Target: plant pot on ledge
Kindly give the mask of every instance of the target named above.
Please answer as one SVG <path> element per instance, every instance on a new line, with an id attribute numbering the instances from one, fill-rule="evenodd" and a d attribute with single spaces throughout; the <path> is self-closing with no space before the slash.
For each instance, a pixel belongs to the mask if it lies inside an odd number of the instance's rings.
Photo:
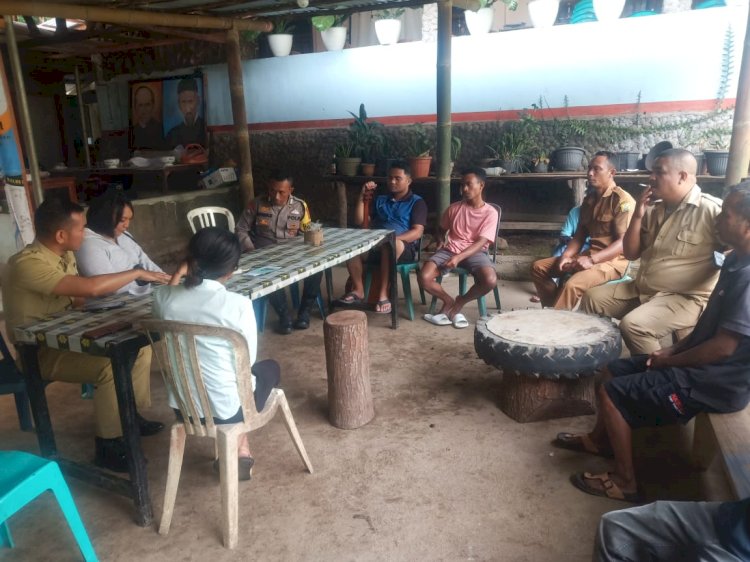
<path id="1" fill-rule="evenodd" d="M 408 159 L 409 165 L 411 169 L 411 174 L 412 178 L 428 177 L 432 158 L 431 156 L 422 156 L 418 157 L 412 157 Z"/>
<path id="2" fill-rule="evenodd" d="M 293 38 L 293 34 L 279 33 L 277 34 L 269 34 L 268 39 L 269 45 L 272 52 L 275 57 L 282 57 L 287 56 L 291 53 Z"/>
<path id="3" fill-rule="evenodd" d="M 321 31 L 321 37 L 324 44 L 328 51 L 339 51 L 343 50 L 346 42 L 347 34 L 347 27 L 331 27 L 331 28 Z"/>
<path id="4" fill-rule="evenodd" d="M 358 167 L 362 159 L 358 157 L 337 157 L 336 161 L 337 165 L 337 171 L 340 175 L 349 176 L 356 176 Z"/>
<path id="5" fill-rule="evenodd" d="M 709 176 L 725 176 L 728 163 L 729 152 L 722 150 L 704 150 L 704 156 Z"/>
<path id="6" fill-rule="evenodd" d="M 463 11 L 467 27 L 471 35 L 479 35 L 489 33 L 493 22 L 494 12 L 493 7 L 485 7 L 476 11 L 468 10 Z"/>
<path id="7" fill-rule="evenodd" d="M 373 163 L 364 163 L 364 162 L 360 164 L 361 170 L 361 175 L 363 176 L 367 176 L 371 177 L 375 175 L 375 169 L 376 165 Z"/>
<path id="8" fill-rule="evenodd" d="M 583 148 L 566 146 L 557 149 L 554 153 L 554 168 L 558 171 L 577 171 L 581 169 L 585 151 Z"/>

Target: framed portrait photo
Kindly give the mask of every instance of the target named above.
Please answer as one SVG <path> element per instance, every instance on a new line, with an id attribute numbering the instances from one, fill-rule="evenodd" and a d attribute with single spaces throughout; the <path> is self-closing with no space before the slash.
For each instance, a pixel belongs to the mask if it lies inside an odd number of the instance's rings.
<path id="1" fill-rule="evenodd" d="M 198 144 L 206 148 L 207 134 L 205 116 L 205 88 L 202 72 L 189 75 L 172 77 L 156 80 L 130 82 L 130 107 L 129 146 L 130 150 L 171 150 L 180 145 L 185 147 L 191 144 Z"/>

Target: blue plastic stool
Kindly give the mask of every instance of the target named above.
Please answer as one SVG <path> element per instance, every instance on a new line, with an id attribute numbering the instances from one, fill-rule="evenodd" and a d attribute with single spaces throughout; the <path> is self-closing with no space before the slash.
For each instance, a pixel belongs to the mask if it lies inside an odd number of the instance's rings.
<path id="1" fill-rule="evenodd" d="M 26 505 L 46 491 L 52 491 L 74 536 L 84 560 L 88 562 L 94 562 L 98 560 L 80 517 L 70 492 L 57 463 L 28 453 L 13 451 L 1 451 L 0 456 L 0 546 L 13 548 L 14 544 L 7 523 L 8 519 Z"/>

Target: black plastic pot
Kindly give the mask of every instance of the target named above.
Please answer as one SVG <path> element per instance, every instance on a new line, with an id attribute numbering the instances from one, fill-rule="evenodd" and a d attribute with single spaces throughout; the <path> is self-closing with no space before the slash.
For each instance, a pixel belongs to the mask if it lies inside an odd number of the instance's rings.
<path id="1" fill-rule="evenodd" d="M 709 150 L 705 150 L 704 155 L 709 175 L 714 176 L 725 176 L 728 163 L 729 151 Z"/>
<path id="2" fill-rule="evenodd" d="M 617 152 L 616 155 L 618 159 L 617 165 L 617 169 L 623 171 L 630 169 L 637 169 L 638 161 L 640 157 L 640 153 L 632 151 L 624 151 L 622 152 Z"/>
<path id="3" fill-rule="evenodd" d="M 554 153 L 554 169 L 560 171 L 576 171 L 582 168 L 583 160 L 585 153 L 584 149 L 579 147 L 560 147 Z"/>

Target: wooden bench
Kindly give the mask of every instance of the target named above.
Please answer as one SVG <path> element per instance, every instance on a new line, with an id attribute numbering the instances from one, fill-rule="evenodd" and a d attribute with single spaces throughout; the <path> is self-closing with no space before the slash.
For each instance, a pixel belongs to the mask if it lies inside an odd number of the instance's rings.
<path id="1" fill-rule="evenodd" d="M 523 221 L 501 221 L 500 231 L 517 230 L 544 231 L 550 231 L 559 232 L 563 226 L 563 222 Z"/>
<path id="2" fill-rule="evenodd" d="M 718 452 L 720 452 L 724 469 L 735 496 L 738 499 L 750 497 L 750 406 L 741 411 L 728 414 L 701 414 L 696 417 L 694 431 L 693 454 L 693 462 L 699 468 L 706 470 Z"/>

